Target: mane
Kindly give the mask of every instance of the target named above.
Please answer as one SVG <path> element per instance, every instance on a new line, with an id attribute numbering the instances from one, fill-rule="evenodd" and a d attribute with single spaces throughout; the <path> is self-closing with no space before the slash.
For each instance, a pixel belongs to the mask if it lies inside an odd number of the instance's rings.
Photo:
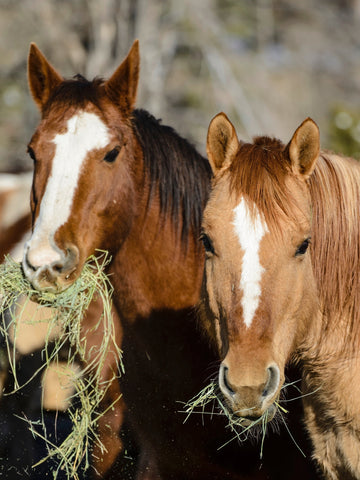
<path id="1" fill-rule="evenodd" d="M 320 157 L 314 172 L 308 181 L 313 207 L 312 259 L 315 276 L 317 281 L 322 310 L 328 319 L 328 327 L 334 327 L 332 319 L 337 322 L 346 321 L 350 332 L 356 335 L 360 333 L 360 184 L 360 165 L 352 159 L 346 159 L 330 153 L 323 153 Z"/>
<path id="2" fill-rule="evenodd" d="M 241 144 L 236 158 L 224 173 L 229 172 L 230 176 L 230 191 L 239 199 L 242 195 L 251 201 L 249 203 L 250 213 L 255 214 L 253 207 L 257 206 L 267 224 L 273 231 L 278 232 L 279 220 L 279 213 L 290 219 L 295 221 L 295 217 L 294 212 L 297 205 L 286 185 L 286 178 L 290 171 L 290 163 L 287 159 L 286 149 L 283 143 L 277 139 L 264 136 L 254 138 L 254 143 L 243 143 Z"/>
<path id="3" fill-rule="evenodd" d="M 171 127 L 163 125 L 145 110 L 134 110 L 133 115 L 133 124 L 143 151 L 145 170 L 148 175 L 150 187 L 149 206 L 156 193 L 158 193 L 160 202 L 160 210 L 163 217 L 170 216 L 176 229 L 181 225 L 181 242 L 185 246 L 191 233 L 197 241 L 200 234 L 203 210 L 209 194 L 211 169 L 207 159 L 200 155 L 190 143 L 175 132 Z"/>

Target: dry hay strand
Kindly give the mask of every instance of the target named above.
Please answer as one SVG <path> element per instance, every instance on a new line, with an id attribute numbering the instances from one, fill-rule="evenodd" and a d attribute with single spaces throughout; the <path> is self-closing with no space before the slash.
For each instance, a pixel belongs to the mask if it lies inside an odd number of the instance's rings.
<path id="1" fill-rule="evenodd" d="M 85 264 L 80 276 L 74 283 L 61 293 L 37 292 L 24 276 L 21 266 L 8 255 L 0 268 L 0 332 L 5 338 L 9 363 L 14 379 L 14 391 L 19 390 L 53 362 L 59 362 L 59 354 L 65 345 L 70 345 L 66 362 L 71 367 L 68 381 L 74 385 L 75 391 L 71 399 L 74 406 L 69 412 L 73 425 L 72 431 L 59 447 L 46 438 L 45 424 L 42 420 L 44 436 L 36 428 L 37 421 L 33 423 L 26 419 L 33 434 L 39 436 L 46 442 L 48 455 L 33 467 L 51 458 L 57 461 L 52 477 L 56 479 L 60 470 L 65 471 L 69 479 L 78 479 L 79 467 L 86 469 L 90 466 L 89 455 L 89 445 L 95 441 L 99 443 L 103 453 L 105 451 L 97 434 L 96 428 L 99 418 L 112 408 L 115 402 L 102 412 L 98 409 L 110 384 L 118 374 L 123 373 L 122 352 L 116 344 L 111 299 L 113 289 L 104 271 L 110 260 L 107 253 L 101 251 L 98 256 L 91 256 Z M 37 310 L 47 306 L 49 314 L 39 320 L 48 324 L 43 353 L 44 365 L 31 376 L 24 385 L 19 385 L 16 373 L 16 341 L 20 318 L 26 314 L 27 304 L 34 301 L 38 304 L 34 315 L 22 321 L 31 326 L 40 321 L 35 319 Z M 103 312 L 93 330 L 102 328 L 101 343 L 87 350 L 86 339 L 81 329 L 82 320 L 91 300 L 100 299 L 103 306 Z M 101 373 L 110 347 L 118 360 L 118 369 L 111 380 L 101 380 Z M 61 328 L 61 335 L 53 335 Z M 74 368 L 80 361 L 82 368 Z M 18 300 L 25 297 L 25 302 Z"/>
<path id="2" fill-rule="evenodd" d="M 278 412 L 271 422 L 268 422 L 268 412 L 266 411 L 262 416 L 255 420 L 251 421 L 249 425 L 245 426 L 242 418 L 236 415 L 228 409 L 219 390 L 219 388 L 216 382 L 210 382 L 207 386 L 186 403 L 182 412 L 186 414 L 185 423 L 191 414 L 197 414 L 206 415 L 211 417 L 218 415 L 225 417 L 227 423 L 227 427 L 231 433 L 230 439 L 218 448 L 220 450 L 233 441 L 243 442 L 247 440 L 260 440 L 260 450 L 259 455 L 261 460 L 263 458 L 264 444 L 265 438 L 270 426 L 273 430 L 278 431 L 279 427 L 278 422 L 281 421 L 284 425 L 297 448 L 305 456 L 299 445 L 297 444 L 288 427 L 284 415 L 289 412 L 277 400 L 275 403 Z M 293 384 L 285 384 L 283 390 L 288 386 Z"/>

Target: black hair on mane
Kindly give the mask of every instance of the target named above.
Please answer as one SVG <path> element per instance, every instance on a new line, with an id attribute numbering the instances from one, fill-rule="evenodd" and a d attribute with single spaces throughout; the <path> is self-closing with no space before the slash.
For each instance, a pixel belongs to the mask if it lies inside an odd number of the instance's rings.
<path id="1" fill-rule="evenodd" d="M 143 150 L 145 169 L 149 173 L 150 189 L 149 205 L 157 189 L 159 195 L 161 212 L 164 216 L 170 214 L 176 228 L 179 226 L 179 215 L 182 220 L 181 241 L 186 243 L 190 232 L 198 236 L 200 233 L 203 209 L 208 198 L 211 175 L 211 169 L 207 159 L 200 155 L 190 143 L 175 132 L 171 127 L 162 125 L 160 120 L 156 120 L 150 113 L 142 109 L 133 111 L 133 124 Z"/>
<path id="2" fill-rule="evenodd" d="M 64 80 L 63 82 L 54 89 L 47 104 L 53 108 L 53 102 L 57 102 L 60 105 L 65 105 L 69 106 L 74 105 L 81 107 L 85 106 L 88 101 L 99 107 L 99 100 L 101 93 L 99 87 L 104 81 L 101 77 L 97 77 L 90 81 L 89 81 L 80 74 L 76 74 L 73 78 Z"/>

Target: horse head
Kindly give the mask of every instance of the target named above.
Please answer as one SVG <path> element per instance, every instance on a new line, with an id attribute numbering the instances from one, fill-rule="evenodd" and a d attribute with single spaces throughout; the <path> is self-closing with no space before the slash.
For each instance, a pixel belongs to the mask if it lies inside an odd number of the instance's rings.
<path id="1" fill-rule="evenodd" d="M 79 75 L 71 80 L 64 80 L 34 44 L 31 45 L 28 61 L 28 80 L 31 93 L 41 115 L 41 120 L 28 146 L 28 151 L 34 162 L 34 173 L 31 200 L 31 207 L 33 219 L 33 233 L 25 247 L 23 259 L 23 271 L 35 288 L 41 290 L 62 291 L 78 278 L 85 260 L 98 249 L 113 251 L 128 233 L 135 211 L 135 202 L 129 198 L 134 195 L 130 172 L 138 171 L 135 162 L 140 150 L 129 121 L 136 99 L 139 71 L 139 41 L 135 41 L 126 58 L 107 81 L 95 78 L 91 83 Z"/>
<path id="2" fill-rule="evenodd" d="M 222 112 L 210 122 L 207 141 L 207 151 L 214 175 L 212 192 L 204 213 L 202 238 L 206 252 L 202 320 L 213 327 L 206 328 L 212 332 L 222 359 L 218 375 L 219 387 L 230 411 L 243 419 L 244 426 L 261 417 L 271 421 L 277 409 L 276 403 L 285 380 L 285 365 L 298 345 L 317 306 L 316 288 L 309 250 L 311 235 L 311 207 L 307 181 L 313 170 L 319 153 L 319 131 L 315 123 L 309 118 L 298 127 L 287 147 L 274 138 L 256 137 L 253 144 L 239 142 L 234 127 Z"/>

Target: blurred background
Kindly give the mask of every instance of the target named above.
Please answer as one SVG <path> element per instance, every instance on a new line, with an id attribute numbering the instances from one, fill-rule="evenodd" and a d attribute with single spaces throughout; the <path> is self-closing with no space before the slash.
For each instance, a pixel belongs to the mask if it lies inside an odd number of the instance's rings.
<path id="1" fill-rule="evenodd" d="M 207 128 L 210 120 L 218 111 L 225 111 L 236 126 L 240 137 L 246 141 L 256 134 L 275 135 L 287 143 L 296 127 L 309 115 L 320 125 L 322 146 L 360 158 L 360 0 L 73 0 L 0 0 L 0 172 L 30 170 L 31 163 L 26 154 L 26 146 L 39 119 L 39 115 L 29 95 L 26 76 L 26 62 L 30 42 L 35 42 L 61 74 L 69 78 L 78 72 L 90 79 L 96 75 L 108 77 L 121 61 L 136 37 L 140 39 L 141 64 L 140 87 L 137 106 L 146 109 L 190 139 L 204 154 Z"/>

